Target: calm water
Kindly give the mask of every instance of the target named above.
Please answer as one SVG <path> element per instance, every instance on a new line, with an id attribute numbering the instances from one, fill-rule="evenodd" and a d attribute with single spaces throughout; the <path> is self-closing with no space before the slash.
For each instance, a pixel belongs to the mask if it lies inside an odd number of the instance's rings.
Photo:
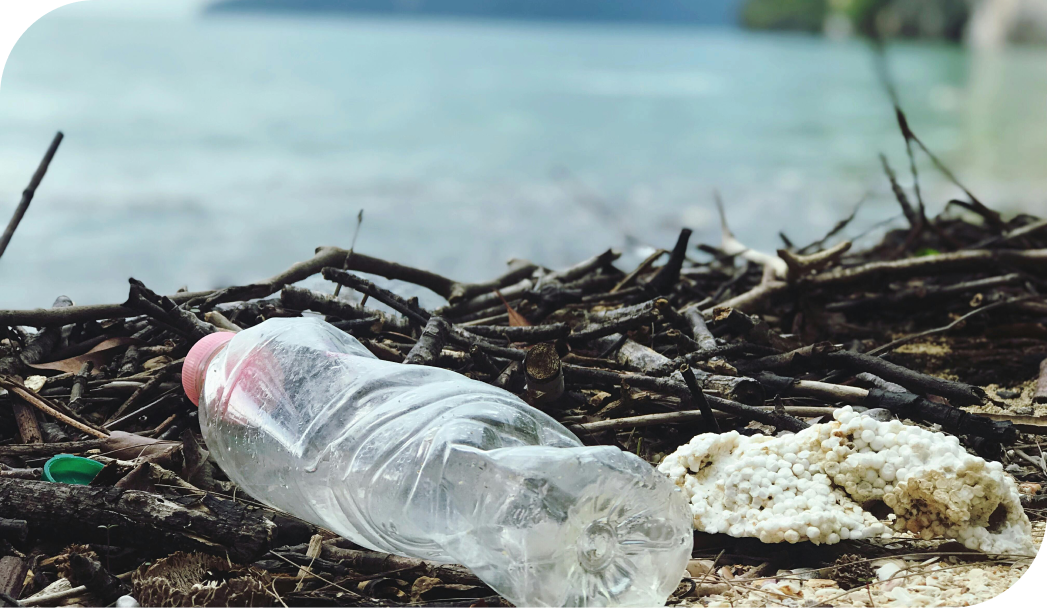
<path id="1" fill-rule="evenodd" d="M 468 279 L 490 278 L 514 255 L 552 266 L 569 264 L 611 246 L 671 246 L 681 225 L 691 226 L 702 240 L 718 242 L 718 225 L 711 201 L 714 187 L 722 191 L 734 231 L 750 246 L 774 249 L 781 229 L 797 242 L 814 240 L 869 194 L 851 235 L 897 213 L 877 163 L 880 150 L 904 170 L 904 149 L 865 45 L 812 38 L 721 30 L 232 17 L 140 21 L 72 20 L 60 10 L 31 27 L 10 56 L 0 90 L 0 218 L 4 223 L 56 129 L 67 137 L 0 267 L 0 307 L 46 307 L 61 293 L 82 304 L 124 300 L 130 275 L 161 291 L 210 288 L 269 277 L 324 244 L 349 246 L 358 210 L 366 210 L 357 250 Z M 908 44 L 891 49 L 892 64 L 913 126 L 985 201 L 1005 210 L 1047 212 L 1047 50 L 1018 48 L 990 58 L 939 45 Z M 924 165 L 924 187 L 932 211 L 959 194 Z M 623 267 L 634 263 L 642 248 L 632 247 Z"/>

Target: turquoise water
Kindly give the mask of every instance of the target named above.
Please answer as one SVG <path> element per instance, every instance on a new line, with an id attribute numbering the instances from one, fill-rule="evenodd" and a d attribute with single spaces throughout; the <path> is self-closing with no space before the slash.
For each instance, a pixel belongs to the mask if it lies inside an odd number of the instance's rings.
<path id="1" fill-rule="evenodd" d="M 35 24 L 15 47 L 0 84 L 0 215 L 5 222 L 56 129 L 67 137 L 0 267 L 0 308 L 48 306 L 61 293 L 83 304 L 125 300 L 129 275 L 160 291 L 210 288 L 265 278 L 312 254 L 317 245 L 349 246 L 359 209 L 366 210 L 357 250 L 467 279 L 489 278 L 512 256 L 561 267 L 613 246 L 626 248 L 625 268 L 644 255 L 644 246 L 671 247 L 680 226 L 690 226 L 703 241 L 719 242 L 711 192 L 720 189 L 735 233 L 750 246 L 776 249 L 779 229 L 799 243 L 816 239 L 866 196 L 851 235 L 898 214 L 876 157 L 884 151 L 908 184 L 903 144 L 863 43 L 722 29 L 582 26 L 223 16 L 165 20 L 71 19 L 58 11 Z M 1019 47 L 994 56 L 975 56 L 955 47 L 911 43 L 892 47 L 890 58 L 912 125 L 984 201 L 1005 210 L 1047 212 L 1047 49 Z M 924 191 L 932 212 L 960 193 L 922 163 Z"/>

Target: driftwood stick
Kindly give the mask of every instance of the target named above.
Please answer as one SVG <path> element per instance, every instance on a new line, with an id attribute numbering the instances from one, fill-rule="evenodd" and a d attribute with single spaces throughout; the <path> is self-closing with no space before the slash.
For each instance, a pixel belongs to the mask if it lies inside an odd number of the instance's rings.
<path id="1" fill-rule="evenodd" d="M 25 214 L 59 146 L 64 136 L 60 130 L 54 137 L 30 182 L 22 194 L 21 200 L 0 239 L 0 258 L 3 255 L 14 233 Z"/>
<path id="2" fill-rule="evenodd" d="M 67 407 L 51 402 L 25 387 L 23 383 L 15 377 L 7 376 L 0 376 L 0 386 L 16 395 L 34 407 L 58 420 L 94 437 L 103 438 L 107 437 L 109 432 L 75 414 L 70 417 L 71 412 L 58 411 Z"/>
<path id="3" fill-rule="evenodd" d="M 667 262 L 645 286 L 664 296 L 671 293 L 679 281 L 680 272 L 687 252 L 687 247 L 692 231 L 687 228 L 683 228 Z"/>
<path id="4" fill-rule="evenodd" d="M 619 387 L 624 382 L 636 388 L 663 393 L 668 395 L 689 396 L 689 392 L 682 378 L 669 377 L 661 378 L 632 373 L 623 373 L 607 370 L 589 368 L 565 363 L 563 367 L 566 379 L 569 383 L 580 384 L 599 384 Z M 708 400 L 714 399 L 709 393 L 722 396 L 728 400 L 750 403 L 763 403 L 763 392 L 759 383 L 751 378 L 714 375 L 693 369 L 699 386 L 706 392 Z"/>
<path id="5" fill-rule="evenodd" d="M 421 570 L 424 575 L 434 577 L 451 584 L 486 585 L 466 568 L 456 565 L 444 565 L 420 559 L 400 556 L 374 551 L 366 551 L 340 548 L 328 541 L 323 544 L 321 554 L 322 559 L 334 561 L 361 573 L 381 573 L 406 570 Z"/>
<path id="6" fill-rule="evenodd" d="M 526 351 L 497 345 L 489 342 L 456 326 L 452 326 L 449 335 L 449 341 L 468 351 L 474 346 L 478 348 L 488 355 L 505 359 L 522 362 L 525 359 Z"/>
<path id="7" fill-rule="evenodd" d="M 636 427 L 642 427 L 666 424 L 681 424 L 705 422 L 705 416 L 700 410 L 684 410 L 662 413 L 650 414 L 569 425 L 568 429 L 576 434 L 626 430 Z M 832 416 L 837 407 L 785 406 L 786 414 L 796 417 L 805 417 Z M 727 418 L 732 415 L 721 411 L 714 411 L 714 419 L 718 420 Z M 757 406 L 756 409 L 766 412 L 773 412 L 773 406 Z"/>
<path id="8" fill-rule="evenodd" d="M 570 332 L 568 325 L 564 323 L 554 323 L 545 325 L 527 326 L 474 325 L 461 325 L 457 326 L 468 332 L 487 338 L 503 338 L 510 342 L 536 343 L 540 342 L 553 341 L 567 337 Z"/>
<path id="9" fill-rule="evenodd" d="M 656 261 L 662 256 L 669 252 L 663 249 L 658 249 L 644 260 L 632 271 L 619 281 L 608 293 L 613 294 L 618 292 L 635 280 L 635 278 L 645 271 Z"/>
<path id="10" fill-rule="evenodd" d="M 953 272 L 993 271 L 1004 265 L 1027 268 L 1030 272 L 1042 274 L 1047 266 L 1047 248 L 1026 250 L 968 250 L 889 261 L 870 262 L 859 266 L 831 271 L 802 279 L 799 284 L 809 288 L 837 287 L 887 278 L 897 279 L 919 276 L 930 276 Z"/>
<path id="11" fill-rule="evenodd" d="M 437 364 L 441 352 L 447 341 L 451 326 L 443 317 L 433 316 L 428 321 L 418 341 L 411 349 L 404 360 L 404 364 L 412 364 L 433 366 Z"/>
<path id="12" fill-rule="evenodd" d="M 569 267 L 561 270 L 552 272 L 542 276 L 539 281 L 539 285 L 555 282 L 565 284 L 578 280 L 599 268 L 607 265 L 616 260 L 621 256 L 621 252 L 613 249 L 608 249 L 600 254 Z"/>
<path id="13" fill-rule="evenodd" d="M 684 379 L 687 385 L 692 403 L 702 412 L 702 418 L 706 425 L 718 433 L 722 432 L 715 418 L 704 393 L 697 383 L 693 370 L 689 366 L 685 365 L 680 367 L 680 372 Z"/>
<path id="14" fill-rule="evenodd" d="M 89 440 L 57 443 L 39 444 L 6 445 L 0 446 L 0 456 L 6 456 L 22 458 L 29 457 L 41 457 L 46 458 L 61 453 L 78 454 L 89 450 L 103 448 L 106 444 L 105 439 L 91 439 Z"/>
<path id="15" fill-rule="evenodd" d="M 561 361 L 554 345 L 550 343 L 541 343 L 528 350 L 524 362 L 527 395 L 532 404 L 539 404 L 551 402 L 559 398 L 564 392 L 564 379 Z"/>
<path id="16" fill-rule="evenodd" d="M 285 286 L 281 292 L 281 301 L 285 307 L 294 310 L 310 310 L 347 320 L 362 320 L 367 319 L 373 322 L 376 317 L 384 328 L 400 333 L 410 333 L 410 326 L 406 319 L 356 305 L 333 296 L 307 289 L 290 286 Z"/>
<path id="17" fill-rule="evenodd" d="M 28 523 L 23 519 L 14 519 L 0 518 L 0 539 L 4 539 L 20 543 L 26 540 L 28 533 Z"/>
<path id="18" fill-rule="evenodd" d="M 33 336 L 26 344 L 20 355 L 21 361 L 27 365 L 38 363 L 47 358 L 61 338 L 62 325 L 53 325 L 44 328 Z M 73 306 L 72 300 L 66 296 L 59 296 L 52 305 L 53 310 Z"/>
<path id="19" fill-rule="evenodd" d="M 167 297 L 158 295 L 147 287 L 141 282 L 131 277 L 129 296 L 125 306 L 135 309 L 151 317 L 159 323 L 170 327 L 195 341 L 217 331 L 216 327 L 199 319 L 196 315 L 186 310 Z"/>
<path id="20" fill-rule="evenodd" d="M 284 286 L 303 280 L 320 272 L 326 266 L 341 266 L 350 251 L 334 247 L 319 247 L 311 259 L 296 263 L 286 270 L 262 282 L 224 289 L 177 293 L 167 297 L 176 304 L 199 304 L 201 310 L 207 310 L 221 303 L 267 297 L 281 290 Z M 123 304 L 73 306 L 62 310 L 40 309 L 18 310 L 0 310 L 0 326 L 23 325 L 37 327 L 58 324 L 62 325 L 87 321 L 133 317 L 141 313 Z M 489 284 L 479 284 L 474 288 L 469 284 L 456 282 L 436 274 L 353 252 L 352 257 L 347 266 L 348 270 L 368 273 L 408 282 L 428 288 L 446 298 L 452 297 L 456 289 L 464 293 L 474 291 L 481 294 Z M 507 274 L 499 284 L 512 279 L 524 272 L 524 267 L 518 267 Z"/>
<path id="21" fill-rule="evenodd" d="M 68 557 L 70 570 L 70 582 L 74 585 L 83 585 L 87 590 L 98 598 L 102 604 L 108 605 L 129 591 L 129 587 L 110 573 L 97 561 L 79 553 L 70 553 Z"/>
<path id="22" fill-rule="evenodd" d="M 37 480 L 41 479 L 43 475 L 43 467 L 13 468 L 7 468 L 0 464 L 0 477 L 10 477 L 22 479 Z M 45 445 L 49 444 L 41 444 Z"/>
<path id="23" fill-rule="evenodd" d="M 120 416 L 111 416 L 111 420 L 104 425 L 107 430 L 116 429 L 128 422 L 146 414 L 150 414 L 161 406 L 169 403 L 181 401 L 184 389 L 180 387 L 176 387 L 167 391 L 148 404 L 135 410 Z"/>
<path id="24" fill-rule="evenodd" d="M 420 326 L 425 326 L 432 314 L 418 306 L 409 302 L 391 291 L 379 287 L 372 282 L 337 268 L 325 267 L 321 271 L 322 276 L 326 279 L 353 289 L 374 298 L 398 312 Z"/>
<path id="25" fill-rule="evenodd" d="M 1040 364 L 1038 377 L 1033 396 L 1033 403 L 1047 403 L 1047 359 L 1044 359 Z"/>
<path id="26" fill-rule="evenodd" d="M 923 224 L 922 217 L 912 206 L 908 199 L 908 196 L 898 183 L 896 176 L 885 155 L 882 153 L 879 155 L 883 169 L 889 180 L 893 192 L 912 230 L 917 230 L 922 229 Z"/>
<path id="27" fill-rule="evenodd" d="M 859 307 L 869 307 L 904 304 L 917 304 L 922 305 L 930 299 L 957 295 L 968 292 L 989 289 L 1019 282 L 1025 277 L 1019 273 L 1011 273 L 1005 275 L 961 282 L 948 285 L 934 286 L 928 286 L 912 289 L 902 290 L 890 294 L 878 295 L 871 297 L 833 302 L 826 304 L 826 310 L 833 311 L 847 310 Z"/>
<path id="28" fill-rule="evenodd" d="M 618 349 L 615 358 L 616 362 L 626 368 L 646 373 L 672 363 L 669 359 L 656 351 L 633 340 L 627 338 Z"/>
<path id="29" fill-rule="evenodd" d="M 92 361 L 85 361 L 73 379 L 73 384 L 71 388 L 68 406 L 71 411 L 75 413 L 79 413 L 83 405 L 80 400 L 85 396 L 87 390 L 87 384 L 91 374 L 94 365 Z"/>
<path id="30" fill-rule="evenodd" d="M 506 301 L 510 301 L 544 285 L 562 285 L 578 279 L 593 271 L 614 261 L 621 255 L 618 251 L 611 249 L 580 263 L 562 270 L 547 273 L 536 279 L 527 277 L 498 291 Z M 456 319 L 465 314 L 492 307 L 501 303 L 501 299 L 493 290 L 467 300 L 463 300 L 437 310 L 437 314 L 450 318 Z"/>
<path id="31" fill-rule="evenodd" d="M 21 442 L 29 444 L 38 444 L 44 442 L 42 431 L 34 409 L 23 402 L 19 401 L 12 402 L 12 409 Z"/>
<path id="32" fill-rule="evenodd" d="M 203 510 L 198 507 L 186 507 L 153 493 L 113 488 L 10 479 L 0 479 L 0 517 L 26 519 L 32 533 L 44 536 L 58 536 L 65 542 L 94 543 L 136 547 L 149 551 L 200 551 L 223 556 L 227 554 L 235 561 L 252 562 L 269 550 L 275 531 L 275 524 L 236 502 L 219 499 L 209 494 L 202 497 Z M 54 522 L 65 522 L 57 527 Z"/>
<path id="33" fill-rule="evenodd" d="M 698 350 L 674 359 L 668 364 L 652 370 L 648 373 L 657 376 L 664 376 L 670 374 L 684 364 L 692 366 L 702 361 L 706 361 L 713 358 L 742 353 L 763 354 L 770 352 L 775 352 L 773 348 L 744 342 L 716 346 L 709 349 Z M 740 364 L 735 366 L 740 368 Z"/>
<path id="34" fill-rule="evenodd" d="M 466 301 L 479 295 L 489 293 L 497 289 L 515 284 L 533 275 L 540 267 L 530 262 L 522 261 L 514 261 L 509 271 L 494 280 L 481 283 L 466 284 L 462 283 L 455 283 L 445 298 L 451 304 L 461 301 Z"/>
<path id="35" fill-rule="evenodd" d="M 815 253 L 807 255 L 796 254 L 786 249 L 779 249 L 777 252 L 779 256 L 786 264 L 788 268 L 787 280 L 794 281 L 805 274 L 820 271 L 838 261 L 842 255 L 850 249 L 851 241 L 844 241 L 828 249 Z"/>
<path id="36" fill-rule="evenodd" d="M 568 340 L 573 344 L 582 345 L 594 339 L 621 333 L 635 329 L 640 326 L 650 323 L 656 316 L 656 311 L 653 309 L 639 312 L 632 316 L 624 316 L 601 322 L 584 322 L 571 330 Z"/>
<path id="37" fill-rule="evenodd" d="M 167 365 L 159 371 L 149 380 L 144 384 L 138 388 L 111 414 L 107 420 L 107 424 L 119 418 L 137 404 L 143 397 L 147 395 L 162 383 L 171 371 L 176 367 L 180 367 L 184 360 L 183 358 Z"/>
<path id="38" fill-rule="evenodd" d="M 728 307 L 747 312 L 751 312 L 757 310 L 768 300 L 785 293 L 789 290 L 790 284 L 775 278 L 775 267 L 771 264 L 765 264 L 763 278 L 760 283 L 749 291 L 702 310 L 702 314 L 711 317 L 717 308 Z"/>
<path id="39" fill-rule="evenodd" d="M 874 356 L 846 351 L 839 351 L 826 354 L 827 360 L 835 367 L 842 368 L 852 372 L 869 372 L 883 379 L 900 385 L 917 394 L 925 395 L 930 394 L 938 395 L 946 398 L 956 405 L 973 405 L 982 403 L 986 398 L 984 390 L 978 387 L 923 374 Z"/>
<path id="40" fill-rule="evenodd" d="M 394 280 L 399 280 L 418 285 L 436 293 L 451 302 L 469 297 L 473 294 L 484 293 L 493 285 L 497 288 L 511 283 L 534 272 L 537 266 L 527 263 L 520 264 L 495 281 L 478 284 L 461 283 L 432 272 L 365 255 L 358 252 L 334 247 L 324 246 L 316 249 L 313 258 L 295 264 L 283 272 L 259 283 L 229 288 L 210 294 L 201 305 L 201 309 L 208 309 L 220 303 L 225 302 L 267 297 L 289 285 L 319 273 L 323 268 L 328 267 L 377 275 Z"/>
<path id="41" fill-rule="evenodd" d="M 680 313 L 691 327 L 695 341 L 702 350 L 710 350 L 716 348 L 716 343 L 715 338 L 707 326 L 704 316 L 697 306 L 692 305 L 687 307 L 680 311 Z"/>

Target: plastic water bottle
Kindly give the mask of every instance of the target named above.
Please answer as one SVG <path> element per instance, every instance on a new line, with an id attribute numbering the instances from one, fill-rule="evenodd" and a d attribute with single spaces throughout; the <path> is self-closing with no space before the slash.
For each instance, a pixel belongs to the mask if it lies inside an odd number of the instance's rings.
<path id="1" fill-rule="evenodd" d="M 239 333 L 215 333 L 197 342 L 183 365 L 183 384 L 190 399 L 199 406 L 201 428 L 209 449 L 228 477 L 255 498 L 374 550 L 466 566 L 506 599 L 519 606 L 662 606 L 681 580 L 692 546 L 692 517 L 685 498 L 675 485 L 640 458 L 610 446 L 586 447 L 562 425 L 510 393 L 445 369 L 380 361 L 353 337 L 315 317 L 270 319 Z"/>

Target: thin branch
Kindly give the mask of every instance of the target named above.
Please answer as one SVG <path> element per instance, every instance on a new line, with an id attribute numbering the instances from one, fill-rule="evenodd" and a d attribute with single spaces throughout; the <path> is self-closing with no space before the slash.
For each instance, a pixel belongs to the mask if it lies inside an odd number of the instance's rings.
<path id="1" fill-rule="evenodd" d="M 64 136 L 60 130 L 55 136 L 27 187 L 23 192 L 21 200 L 3 234 L 0 238 L 0 256 L 2 256 L 28 208 L 37 188 L 40 184 Z"/>

